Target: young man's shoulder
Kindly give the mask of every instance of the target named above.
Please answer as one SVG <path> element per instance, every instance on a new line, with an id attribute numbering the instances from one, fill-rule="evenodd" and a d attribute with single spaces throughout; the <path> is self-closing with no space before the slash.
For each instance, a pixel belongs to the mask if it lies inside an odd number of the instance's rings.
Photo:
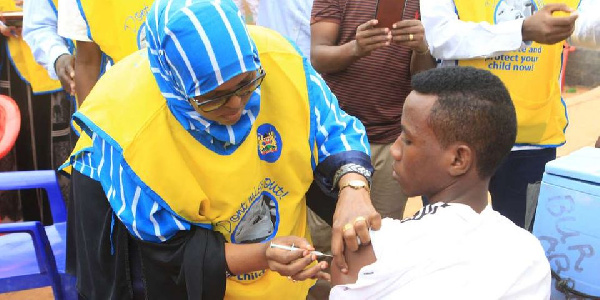
<path id="1" fill-rule="evenodd" d="M 512 252 L 520 255 L 518 256 L 525 259 L 528 257 L 534 259 L 546 260 L 544 251 L 539 240 L 530 232 L 516 225 L 512 221 L 495 211 L 492 211 L 495 219 L 495 225 L 492 232 L 490 232 L 499 243 L 506 246 L 507 253 Z"/>

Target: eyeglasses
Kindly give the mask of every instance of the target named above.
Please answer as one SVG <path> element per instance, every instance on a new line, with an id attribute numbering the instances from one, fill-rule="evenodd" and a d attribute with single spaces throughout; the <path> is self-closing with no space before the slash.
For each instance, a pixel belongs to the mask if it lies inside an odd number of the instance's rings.
<path id="1" fill-rule="evenodd" d="M 203 101 L 199 101 L 195 98 L 191 98 L 190 101 L 194 104 L 201 110 L 204 112 L 210 112 L 218 109 L 223 106 L 234 96 L 241 97 L 245 97 L 249 95 L 255 91 L 261 85 L 266 73 L 261 67 L 257 72 L 258 75 L 251 81 L 232 92 L 227 94 Z"/>

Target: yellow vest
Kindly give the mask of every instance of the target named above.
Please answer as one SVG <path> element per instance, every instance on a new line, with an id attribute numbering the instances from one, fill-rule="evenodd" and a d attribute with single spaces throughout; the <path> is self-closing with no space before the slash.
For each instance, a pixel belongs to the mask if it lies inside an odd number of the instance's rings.
<path id="1" fill-rule="evenodd" d="M 60 81 L 51 79 L 46 69 L 36 63 L 31 50 L 24 40 L 23 40 L 21 36 L 7 38 L 8 53 L 12 63 L 18 73 L 20 78 L 27 82 L 31 87 L 34 94 L 60 91 L 62 88 Z M 0 11 L 22 11 L 22 8 L 16 6 L 13 0 L 0 0 Z M 57 0 L 52 0 L 56 8 Z"/>
<path id="2" fill-rule="evenodd" d="M 99 45 L 100 49 L 116 63 L 128 55 L 140 49 L 145 48 L 144 44 L 146 39 L 143 27 L 148 12 L 154 0 L 113 1 L 107 0 L 103 1 L 91 0 L 77 0 L 84 13 L 84 17 L 88 25 L 91 38 L 95 43 Z"/>
<path id="3" fill-rule="evenodd" d="M 173 212 L 194 224 L 211 224 L 213 229 L 222 233 L 229 242 L 240 243 L 291 235 L 309 238 L 306 219 L 306 205 L 304 195 L 312 181 L 311 152 L 313 146 L 309 144 L 311 117 L 306 80 L 302 58 L 284 38 L 270 30 L 250 26 L 250 32 L 259 50 L 261 63 L 268 74 L 261 87 L 261 108 L 249 135 L 231 155 L 221 155 L 209 150 L 192 137 L 172 115 L 151 73 L 145 51 L 139 51 L 124 59 L 101 78 L 80 109 L 80 113 L 117 143 L 127 163 L 145 184 L 162 198 Z M 275 272 L 267 270 L 237 276 L 227 280 L 226 299 L 304 299 L 313 281 L 293 282 Z M 73 153 L 83 150 L 90 145 L 89 136 L 83 135 Z M 257 224 L 266 229 L 257 233 L 250 229 Z M 122 84 L 135 77 L 135 84 Z"/>
<path id="4" fill-rule="evenodd" d="M 544 45 L 533 42 L 531 46 L 523 50 L 510 52 L 500 55 L 483 59 L 463 60 L 459 61 L 460 66 L 471 66 L 491 71 L 503 81 L 509 91 L 516 109 L 518 129 L 516 143 L 524 145 L 558 146 L 564 144 L 565 140 L 564 132 L 568 123 L 566 106 L 562 100 L 559 79 L 561 69 L 563 42 L 552 45 Z M 479 1 L 465 0 L 454 0 L 459 17 L 462 21 L 497 23 L 501 21 L 497 14 L 507 2 L 496 0 Z M 543 2 L 548 3 L 553 2 L 566 4 L 573 8 L 577 8 L 580 0 L 554 0 L 548 1 L 534 0 L 534 6 L 529 6 L 523 13 L 526 17 L 543 6 Z"/>

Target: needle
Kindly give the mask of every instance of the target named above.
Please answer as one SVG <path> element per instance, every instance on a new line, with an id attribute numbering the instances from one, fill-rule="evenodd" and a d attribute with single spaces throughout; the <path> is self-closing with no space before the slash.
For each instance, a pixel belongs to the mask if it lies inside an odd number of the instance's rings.
<path id="1" fill-rule="evenodd" d="M 293 245 L 291 246 L 281 245 L 273 243 L 270 243 L 270 248 L 274 248 L 286 250 L 290 251 L 303 250 L 305 249 L 294 247 Z M 329 257 L 331 258 L 334 256 L 327 254 L 325 254 L 319 251 L 311 251 L 311 254 L 313 254 L 317 256 L 319 258 L 325 258 Z"/>

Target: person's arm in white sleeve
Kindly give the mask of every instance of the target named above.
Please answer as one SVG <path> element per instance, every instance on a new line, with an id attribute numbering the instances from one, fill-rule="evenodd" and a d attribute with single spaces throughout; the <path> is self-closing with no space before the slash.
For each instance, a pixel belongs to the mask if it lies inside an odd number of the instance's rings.
<path id="1" fill-rule="evenodd" d="M 457 11 L 453 0 L 421 0 L 421 8 L 422 20 L 432 55 L 438 59 L 447 60 L 472 59 L 493 56 L 503 52 L 517 50 L 525 46 L 524 42 L 534 41 L 543 44 L 554 44 L 562 41 L 569 37 L 573 31 L 575 21 L 579 15 L 575 14 L 564 17 L 552 16 L 556 12 L 562 11 L 571 13 L 573 9 L 562 3 L 551 3 L 546 5 L 531 16 L 524 19 L 510 20 L 496 24 L 492 24 L 485 22 L 476 23 L 459 20 Z M 482 1 L 481 5 L 485 5 Z"/>
<path id="2" fill-rule="evenodd" d="M 600 1 L 594 0 L 582 0 L 579 9 L 579 17 L 575 24 L 575 28 L 570 41 L 572 45 L 591 48 L 600 48 Z"/>
<path id="3" fill-rule="evenodd" d="M 88 25 L 82 15 L 76 0 L 60 0 L 58 6 L 58 34 L 63 37 L 76 41 L 91 42 L 91 40 L 88 34 Z"/>
<path id="4" fill-rule="evenodd" d="M 25 41 L 29 46 L 37 63 L 44 67 L 48 72 L 49 76 L 54 79 L 59 79 L 56 73 L 55 67 L 55 63 L 58 58 L 63 55 L 70 55 L 66 41 L 57 34 L 57 15 L 53 8 L 47 0 L 28 0 L 24 1 L 23 12 L 23 29 L 22 34 Z"/>
<path id="5" fill-rule="evenodd" d="M 523 19 L 505 22 L 495 25 L 484 22 L 478 23 L 459 20 L 453 0 L 421 0 L 421 19 L 425 28 L 427 41 L 433 56 L 439 59 L 452 60 L 478 58 L 492 56 L 498 53 L 517 50 L 524 45 L 521 32 Z"/>

